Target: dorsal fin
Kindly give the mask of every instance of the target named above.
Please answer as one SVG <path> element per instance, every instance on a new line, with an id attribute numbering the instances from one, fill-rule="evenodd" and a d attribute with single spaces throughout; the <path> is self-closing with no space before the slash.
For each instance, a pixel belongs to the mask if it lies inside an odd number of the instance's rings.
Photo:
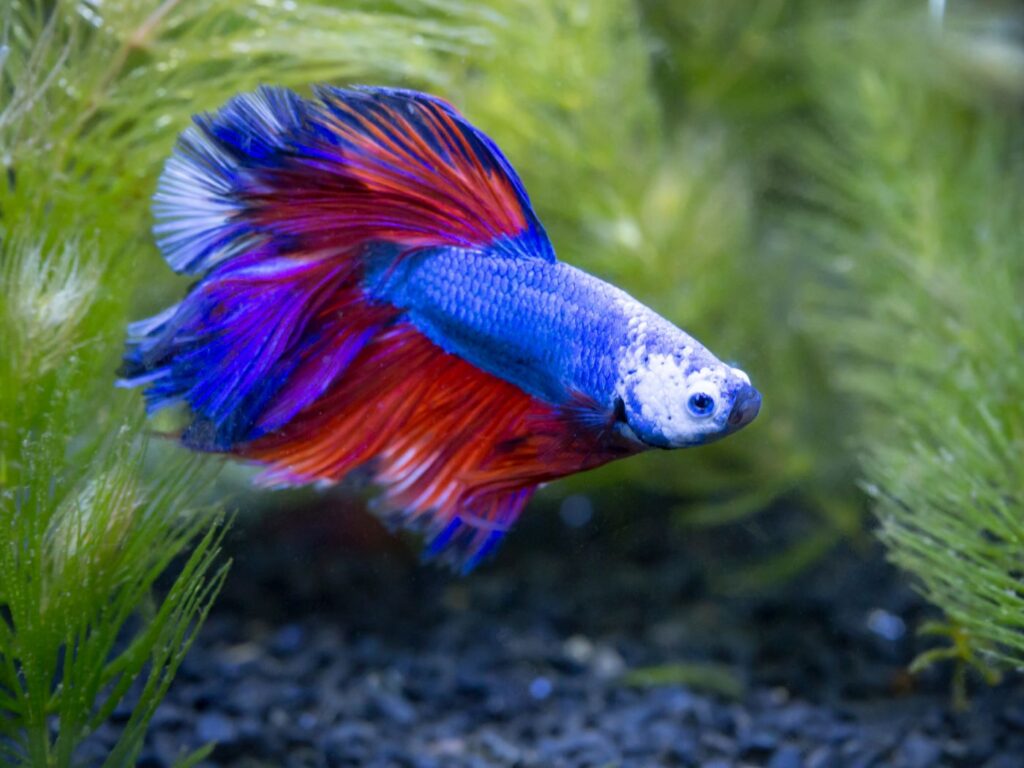
<path id="1" fill-rule="evenodd" d="M 235 97 L 215 113 L 198 116 L 167 161 L 154 199 L 155 235 L 167 262 L 177 271 L 201 276 L 198 284 L 180 305 L 161 318 L 132 326 L 123 372 L 125 385 L 145 384 L 151 409 L 185 399 L 197 417 L 185 438 L 197 448 L 223 450 L 256 432 L 277 427 L 324 389 L 385 323 L 386 312 L 361 292 L 366 265 L 384 253 L 392 262 L 413 250 L 467 245 L 513 258 L 553 260 L 554 254 L 517 175 L 495 145 L 442 100 L 407 90 L 318 88 L 315 100 L 303 99 L 286 89 L 267 88 Z M 301 359 L 318 354 L 321 347 L 331 349 L 330 361 L 292 381 L 291 371 Z M 338 306 L 348 307 L 344 314 L 317 315 Z"/>
<path id="2" fill-rule="evenodd" d="M 196 274 L 243 252 L 264 246 L 279 254 L 357 247 L 363 243 L 385 241 L 407 249 L 441 246 L 494 249 L 508 256 L 554 260 L 554 253 L 517 174 L 493 142 L 444 101 L 418 92 L 377 88 L 341 89 L 324 86 L 316 89 L 317 100 L 304 100 L 284 89 L 262 88 L 256 93 L 237 96 L 216 114 L 197 117 L 195 127 L 185 131 L 161 178 L 154 206 L 158 243 L 172 268 Z"/>
<path id="3" fill-rule="evenodd" d="M 451 104 L 430 95 L 407 90 L 366 87 L 350 90 L 322 87 L 315 91 L 326 109 L 321 119 L 343 151 L 359 158 L 358 162 L 349 161 L 354 177 L 371 194 L 379 196 L 379 208 L 359 212 L 361 226 L 379 227 L 388 235 L 382 239 L 418 245 L 458 245 L 470 248 L 497 246 L 512 254 L 554 262 L 554 253 L 518 175 L 493 141 L 463 118 Z"/>

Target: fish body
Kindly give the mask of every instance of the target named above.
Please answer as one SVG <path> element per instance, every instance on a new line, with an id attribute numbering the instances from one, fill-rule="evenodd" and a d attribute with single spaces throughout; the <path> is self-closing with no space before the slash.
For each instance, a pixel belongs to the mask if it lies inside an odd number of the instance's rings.
<path id="1" fill-rule="evenodd" d="M 547 402 L 565 402 L 570 391 L 578 392 L 610 408 L 618 360 L 607 351 L 623 347 L 628 331 L 628 319 L 619 304 L 630 299 L 623 292 L 564 263 L 509 259 L 485 253 L 446 252 L 410 259 L 393 283 L 374 287 L 372 294 L 405 310 L 409 318 L 427 337 L 447 351 Z"/>
<path id="2" fill-rule="evenodd" d="M 696 340 L 617 287 L 557 260 L 520 180 L 495 144 L 444 101 L 408 90 L 321 88 L 311 101 L 282 89 L 265 89 L 233 99 L 216 114 L 199 116 L 166 165 L 154 203 L 157 241 L 171 267 L 199 278 L 182 303 L 131 327 L 121 383 L 145 388 L 150 409 L 185 401 L 195 417 L 182 438 L 192 448 L 229 454 L 266 465 L 263 481 L 274 486 L 340 480 L 355 468 L 367 468 L 382 488 L 376 504 L 389 520 L 427 533 L 428 553 L 467 571 L 494 549 L 540 483 L 651 448 L 683 447 L 708 442 L 737 430 L 756 417 L 761 399 L 744 372 L 721 362 Z"/>
<path id="3" fill-rule="evenodd" d="M 629 406 L 620 426 L 646 445 L 669 448 L 701 443 L 722 436 L 721 418 L 730 416 L 726 408 L 719 410 L 719 419 L 701 418 L 697 430 L 685 414 L 666 414 L 666 421 L 677 418 L 690 432 L 657 423 L 650 404 L 645 417 L 642 388 L 646 385 L 663 389 L 657 400 L 673 400 L 670 388 L 693 388 L 683 380 L 712 377 L 717 388 L 726 390 L 724 399 L 734 401 L 740 389 L 752 394 L 745 373 L 721 364 L 703 345 L 621 289 L 563 262 L 515 259 L 484 251 L 472 252 L 448 250 L 423 252 L 383 278 L 369 277 L 368 294 L 404 310 L 414 325 L 437 345 L 485 371 L 513 383 L 528 394 L 550 403 L 570 403 L 573 396 L 582 396 L 607 413 L 614 413 L 617 401 Z M 659 383 L 645 380 L 658 376 L 650 359 L 663 360 L 665 369 L 673 369 Z M 675 399 L 682 405 L 687 398 L 681 392 Z"/>

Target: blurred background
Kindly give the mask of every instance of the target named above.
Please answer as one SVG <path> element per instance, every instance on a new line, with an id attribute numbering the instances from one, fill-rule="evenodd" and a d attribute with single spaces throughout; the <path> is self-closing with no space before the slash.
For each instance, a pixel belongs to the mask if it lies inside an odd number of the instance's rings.
<path id="1" fill-rule="evenodd" d="M 1024 660 L 1024 194 L 1024 13 L 1015 3 L 864 0 L 557 0 L 336 0 L 9 0 L 0 10 L 0 505 L 9 536 L 0 559 L 2 752 L 15 764 L 70 765 L 81 741 L 106 723 L 120 701 L 133 701 L 107 763 L 137 758 L 148 725 L 223 582 L 229 555 L 252 585 L 279 569 L 320 575 L 345 606 L 365 604 L 344 592 L 373 577 L 435 584 L 414 599 L 458 606 L 477 590 L 415 565 L 417 542 L 388 534 L 365 511 L 366 489 L 257 493 L 248 468 L 192 459 L 156 433 L 175 427 L 174 413 L 144 422 L 140 397 L 112 389 L 126 324 L 175 301 L 188 286 L 161 261 L 150 234 L 149 202 L 160 167 L 190 116 L 258 85 L 377 84 L 420 88 L 448 98 L 500 145 L 522 176 L 560 257 L 622 287 L 749 372 L 765 398 L 762 415 L 742 434 L 703 449 L 643 455 L 545 488 L 479 582 L 555 588 L 532 553 L 542 549 L 555 561 L 578 559 L 572 579 L 636 580 L 636 592 L 684 599 L 684 583 L 708 600 L 754 601 L 796 590 L 836 563 L 824 601 L 841 604 L 888 573 L 880 590 L 903 595 L 885 611 L 912 635 L 923 626 L 935 639 L 897 654 L 898 666 L 947 661 L 958 701 L 968 679 L 992 681 Z M 224 604 L 244 617 L 256 600 L 304 605 L 296 593 L 249 595 L 230 586 Z M 664 655 L 633 660 L 621 651 L 623 669 L 666 669 Z M 320 563 L 349 562 L 345 578 L 318 572 Z M 402 600 L 365 608 L 388 617 L 404 611 Z M 710 679 L 676 663 L 677 684 Z M 295 547 L 281 565 L 265 542 Z"/>

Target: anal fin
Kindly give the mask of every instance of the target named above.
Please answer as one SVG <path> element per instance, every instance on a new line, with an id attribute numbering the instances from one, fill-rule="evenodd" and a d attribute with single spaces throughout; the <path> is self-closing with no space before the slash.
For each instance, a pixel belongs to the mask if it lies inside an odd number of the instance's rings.
<path id="1" fill-rule="evenodd" d="M 467 572 L 491 552 L 514 523 L 539 483 L 605 463 L 627 450 L 550 405 L 440 349 L 408 323 L 397 323 L 368 344 L 343 377 L 324 396 L 277 431 L 240 447 L 239 454 L 268 464 L 266 479 L 277 484 L 323 480 L 338 481 L 358 466 L 368 466 L 382 491 L 375 501 L 376 511 L 391 523 L 421 532 L 427 540 L 426 556 Z"/>

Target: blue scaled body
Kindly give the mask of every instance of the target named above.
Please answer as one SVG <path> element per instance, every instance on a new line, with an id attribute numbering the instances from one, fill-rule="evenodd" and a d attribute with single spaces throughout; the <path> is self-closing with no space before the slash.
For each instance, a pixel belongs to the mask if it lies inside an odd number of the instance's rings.
<path id="1" fill-rule="evenodd" d="M 618 288 L 568 264 L 556 261 L 510 258 L 502 252 L 445 248 L 420 252 L 397 263 L 372 271 L 367 278 L 368 293 L 381 301 L 403 309 L 416 327 L 441 348 L 549 403 L 562 404 L 575 393 L 611 411 L 614 407 L 621 370 L 630 349 L 639 343 L 648 351 L 667 353 L 688 348 L 692 366 L 705 365 L 702 345 Z"/>

